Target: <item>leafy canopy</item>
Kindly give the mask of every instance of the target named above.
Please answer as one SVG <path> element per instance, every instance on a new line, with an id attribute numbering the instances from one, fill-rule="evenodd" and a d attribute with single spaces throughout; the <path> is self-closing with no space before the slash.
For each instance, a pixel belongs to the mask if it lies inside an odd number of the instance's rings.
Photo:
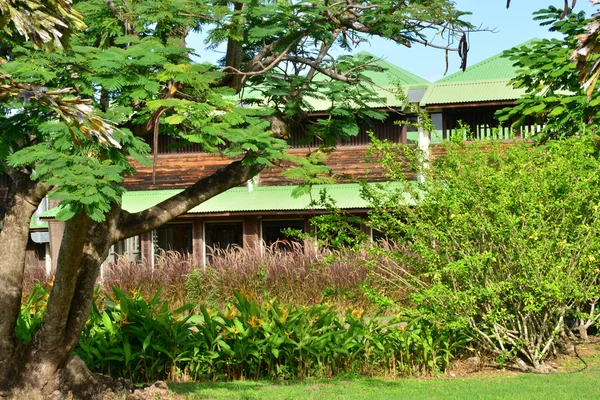
<path id="1" fill-rule="evenodd" d="M 580 83 L 578 65 L 570 60 L 572 49 L 577 46 L 578 38 L 584 31 L 588 20 L 583 12 L 575 13 L 567 13 L 564 19 L 560 19 L 563 11 L 552 6 L 535 13 L 535 20 L 541 21 L 541 25 L 549 27 L 549 31 L 561 34 L 560 38 L 538 40 L 523 46 L 507 50 L 502 54 L 515 62 L 518 69 L 517 76 L 512 81 L 513 86 L 526 89 L 526 93 L 521 99 L 517 100 L 514 107 L 501 110 L 497 115 L 500 123 L 516 119 L 515 126 L 525 122 L 526 118 L 532 118 L 544 128 L 537 135 L 537 139 L 543 141 L 553 138 L 574 136 L 585 131 L 596 131 L 600 115 L 600 97 L 597 92 L 586 90 L 585 86 Z M 592 61 L 598 58 L 593 56 Z"/>
<path id="2" fill-rule="evenodd" d="M 134 172 L 130 159 L 146 163 L 152 137 L 166 134 L 177 147 L 195 143 L 208 153 L 243 158 L 246 165 L 271 166 L 282 160 L 295 161 L 284 152 L 289 126 L 305 126 L 307 135 L 320 138 L 325 147 L 336 144 L 338 138 L 357 134 L 357 118 L 383 118 L 383 114 L 372 109 L 378 98 L 364 72 L 377 68 L 369 57 L 331 57 L 331 50 L 337 47 L 348 50 L 375 34 L 404 45 L 427 42 L 428 36 L 441 31 L 450 42 L 471 28 L 450 0 L 353 2 L 242 1 L 233 3 L 196 0 L 77 1 L 73 9 L 67 0 L 38 2 L 1 2 L 4 19 L 9 8 L 18 10 L 32 24 L 20 24 L 18 19 L 2 20 L 5 28 L 0 37 L 4 44 L 0 52 L 0 168 L 29 168 L 35 171 L 34 177 L 54 187 L 51 196 L 64 202 L 63 220 L 83 209 L 99 222 L 112 203 L 120 200 L 123 176 Z M 188 32 L 206 30 L 209 48 L 227 42 L 227 52 L 220 66 L 191 62 L 195 51 L 185 45 Z M 329 116 L 306 121 L 306 114 L 311 111 L 309 96 L 327 103 Z M 321 157 L 299 163 L 306 170 L 295 174 L 310 176 L 323 169 Z M 51 41 L 64 45 L 47 53 L 41 46 Z M 62 29 L 83 28 L 75 35 L 68 36 Z M 44 22 L 43 29 L 34 28 L 37 20 Z M 13 35 L 13 30 L 31 39 Z"/>

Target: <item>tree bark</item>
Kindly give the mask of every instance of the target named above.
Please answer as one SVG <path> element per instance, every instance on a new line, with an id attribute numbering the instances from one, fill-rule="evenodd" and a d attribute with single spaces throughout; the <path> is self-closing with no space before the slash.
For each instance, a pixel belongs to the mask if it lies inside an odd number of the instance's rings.
<path id="1" fill-rule="evenodd" d="M 59 256 L 55 283 L 49 299 L 47 313 L 41 328 L 30 343 L 20 349 L 19 366 L 15 367 L 12 359 L 13 373 L 9 385 L 3 388 L 10 397 L 35 396 L 45 397 L 55 394 L 57 390 L 64 390 L 75 378 L 79 389 L 87 387 L 82 381 L 90 380 L 86 393 L 90 393 L 91 385 L 107 384 L 96 375 L 85 371 L 80 374 L 74 374 L 74 369 L 82 369 L 82 362 L 70 355 L 78 342 L 80 334 L 87 320 L 92 305 L 94 289 L 101 264 L 106 257 L 111 246 L 119 240 L 154 229 L 187 211 L 204 201 L 230 188 L 241 184 L 258 172 L 260 167 L 244 165 L 243 161 L 236 161 L 218 171 L 210 177 L 202 179 L 179 194 L 143 212 L 132 214 L 128 213 L 115 204 L 103 223 L 90 225 L 89 217 L 82 214 L 67 222 Z M 11 341 L 9 348 L 14 349 L 14 341 Z"/>
<path id="2" fill-rule="evenodd" d="M 67 350 L 63 346 L 68 315 L 70 311 L 77 280 L 78 271 L 82 258 L 83 249 L 87 239 L 90 226 L 90 218 L 82 212 L 66 222 L 64 235 L 62 240 L 57 262 L 57 267 L 54 285 L 50 294 L 45 318 L 40 329 L 36 334 L 37 346 L 60 357 L 64 357 L 63 353 Z"/>
<path id="3" fill-rule="evenodd" d="M 132 214 L 122 210 L 116 227 L 118 234 L 117 241 L 147 232 L 157 228 L 205 201 L 235 186 L 242 184 L 259 172 L 264 167 L 254 165 L 250 166 L 244 165 L 244 160 L 233 162 L 209 177 L 201 179 L 180 193 L 146 210 Z"/>
<path id="4" fill-rule="evenodd" d="M 48 187 L 38 182 L 31 181 L 26 171 L 8 169 L 12 180 L 9 189 L 9 195 L 7 207 L 0 236 L 0 246 L 2 253 L 0 260 L 0 309 L 2 313 L 0 320 L 0 389 L 4 388 L 8 379 L 14 370 L 14 356 L 18 346 L 15 334 L 16 322 L 20 311 L 27 241 L 28 242 L 30 220 L 37 207 L 48 191 Z"/>

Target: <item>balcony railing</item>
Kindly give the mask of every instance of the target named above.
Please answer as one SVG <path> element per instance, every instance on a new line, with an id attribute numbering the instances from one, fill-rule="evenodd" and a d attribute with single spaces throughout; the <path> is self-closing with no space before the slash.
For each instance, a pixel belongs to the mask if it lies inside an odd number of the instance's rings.
<path id="1" fill-rule="evenodd" d="M 390 116 L 385 121 L 376 121 L 371 124 L 361 124 L 357 135 L 344 138 L 338 138 L 336 146 L 365 146 L 370 144 L 369 132 L 372 131 L 377 138 L 388 140 L 395 143 L 411 143 L 411 133 L 417 130 L 411 126 L 401 125 L 400 122 L 404 117 L 399 116 L 395 117 Z M 176 136 L 159 135 L 158 142 L 158 154 L 181 154 L 200 153 L 204 151 L 200 144 L 187 144 L 180 147 L 176 145 L 181 141 Z M 321 146 L 323 143 L 320 138 L 309 134 L 305 129 L 299 127 L 291 129 L 290 135 L 288 139 L 288 143 L 291 148 L 313 148 Z M 153 148 L 153 140 L 152 136 L 145 137 L 145 141 Z"/>

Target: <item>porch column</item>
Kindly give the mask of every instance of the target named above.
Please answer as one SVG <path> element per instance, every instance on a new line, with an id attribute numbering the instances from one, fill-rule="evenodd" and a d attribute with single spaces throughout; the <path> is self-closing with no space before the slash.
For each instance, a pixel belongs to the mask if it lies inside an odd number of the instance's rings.
<path id="1" fill-rule="evenodd" d="M 257 216 L 250 216 L 244 218 L 243 225 L 243 247 L 248 248 L 258 249 L 258 246 L 260 246 L 259 229 L 259 220 Z"/>
<path id="2" fill-rule="evenodd" d="M 140 235 L 140 243 L 141 261 L 149 263 L 153 268 L 154 264 L 154 250 L 153 235 L 153 231 L 149 231 Z"/>
<path id="3" fill-rule="evenodd" d="M 423 128 L 421 119 L 419 120 L 418 129 L 418 145 L 419 149 L 423 152 L 424 158 L 423 169 L 427 169 L 429 164 L 430 152 L 430 133 Z M 423 182 L 424 178 L 423 174 L 419 174 L 418 181 Z"/>
<path id="4" fill-rule="evenodd" d="M 195 266 L 205 266 L 205 258 L 204 254 L 205 250 L 204 241 L 204 234 L 203 223 L 204 221 L 200 218 L 195 218 L 192 223 L 193 224 L 192 231 L 192 245 L 193 261 Z"/>

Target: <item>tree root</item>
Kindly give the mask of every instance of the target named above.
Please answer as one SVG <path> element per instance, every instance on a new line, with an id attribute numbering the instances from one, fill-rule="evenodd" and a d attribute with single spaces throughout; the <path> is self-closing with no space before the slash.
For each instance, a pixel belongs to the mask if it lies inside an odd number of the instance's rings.
<path id="1" fill-rule="evenodd" d="M 27 385 L 23 386 L 17 381 L 11 390 L 0 393 L 0 400 L 6 400 L 28 399 L 35 400 L 108 400 L 125 398 L 132 393 L 132 386 L 130 382 L 121 378 L 115 379 L 105 375 L 90 372 L 84 362 L 77 356 L 71 355 L 63 368 L 59 369 L 54 377 L 32 385 L 36 380 L 29 377 Z"/>

